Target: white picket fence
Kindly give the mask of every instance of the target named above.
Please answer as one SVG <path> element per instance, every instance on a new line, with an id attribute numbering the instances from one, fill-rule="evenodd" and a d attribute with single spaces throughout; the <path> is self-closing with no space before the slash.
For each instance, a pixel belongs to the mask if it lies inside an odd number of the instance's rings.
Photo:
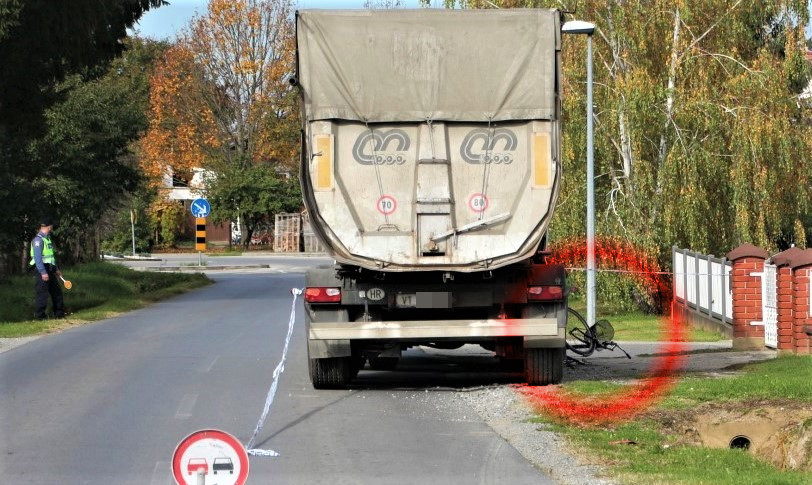
<path id="1" fill-rule="evenodd" d="M 684 306 L 705 317 L 728 325 L 732 324 L 733 309 L 731 281 L 732 264 L 725 258 L 717 258 L 712 255 L 706 255 L 674 246 L 672 249 L 674 302 Z"/>

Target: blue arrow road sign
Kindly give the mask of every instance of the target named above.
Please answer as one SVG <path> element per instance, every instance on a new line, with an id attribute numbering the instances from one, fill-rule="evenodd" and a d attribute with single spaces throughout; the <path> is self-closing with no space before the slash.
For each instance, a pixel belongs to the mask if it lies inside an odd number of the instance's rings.
<path id="1" fill-rule="evenodd" d="M 198 198 L 193 201 L 190 207 L 192 214 L 196 217 L 204 218 L 208 216 L 211 211 L 211 207 L 208 201 L 204 198 Z"/>

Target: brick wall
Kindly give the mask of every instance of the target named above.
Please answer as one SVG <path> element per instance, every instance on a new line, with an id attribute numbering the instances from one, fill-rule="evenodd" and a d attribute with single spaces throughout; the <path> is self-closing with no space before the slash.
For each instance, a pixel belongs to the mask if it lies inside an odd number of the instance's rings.
<path id="1" fill-rule="evenodd" d="M 734 329 L 733 346 L 738 349 L 764 349 L 764 325 L 752 325 L 752 322 L 761 322 L 763 317 L 762 312 L 761 278 L 751 274 L 762 272 L 766 261 L 777 266 L 777 311 L 778 345 L 779 351 L 807 354 L 812 354 L 812 341 L 809 334 L 812 329 L 812 315 L 810 315 L 810 293 L 812 285 L 812 249 L 803 250 L 791 248 L 773 256 L 767 261 L 767 252 L 753 246 L 745 245 L 729 253 L 728 257 L 733 263 L 732 277 L 733 307 L 733 325 Z"/>
<path id="2" fill-rule="evenodd" d="M 763 326 L 751 325 L 752 322 L 761 322 L 762 315 L 761 278 L 752 274 L 762 272 L 767 255 L 766 251 L 751 245 L 743 245 L 727 254 L 727 258 L 732 261 L 732 281 L 731 285 L 733 296 L 733 347 L 737 349 L 752 349 L 763 348 L 764 338 Z"/>
<path id="3" fill-rule="evenodd" d="M 793 278 L 792 282 L 793 290 L 793 315 L 794 319 L 793 332 L 793 351 L 796 353 L 811 354 L 810 337 L 807 332 L 807 328 L 812 327 L 812 316 L 810 316 L 810 285 L 812 269 L 812 264 L 793 267 Z"/>

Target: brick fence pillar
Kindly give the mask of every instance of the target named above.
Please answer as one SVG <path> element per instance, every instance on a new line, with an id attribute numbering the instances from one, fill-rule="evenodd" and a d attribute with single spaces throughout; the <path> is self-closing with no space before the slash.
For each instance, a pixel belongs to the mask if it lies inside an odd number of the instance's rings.
<path id="1" fill-rule="evenodd" d="M 751 325 L 751 322 L 760 322 L 762 318 L 761 278 L 751 274 L 763 272 L 764 263 L 768 256 L 767 251 L 749 244 L 744 244 L 727 254 L 727 259 L 732 262 L 733 323 L 733 349 L 764 349 L 764 337 L 763 326 Z"/>
<path id="2" fill-rule="evenodd" d="M 778 337 L 778 350 L 784 352 L 794 352 L 794 310 L 793 287 L 793 271 L 790 266 L 793 257 L 797 257 L 805 251 L 794 247 L 770 257 L 771 263 L 777 265 L 777 315 Z"/>
<path id="3" fill-rule="evenodd" d="M 794 323 L 793 327 L 794 353 L 812 354 L 812 340 L 809 335 L 812 331 L 812 303 L 809 298 L 812 291 L 812 249 L 808 249 L 797 256 L 792 257 L 790 266 L 793 271 L 793 287 Z"/>

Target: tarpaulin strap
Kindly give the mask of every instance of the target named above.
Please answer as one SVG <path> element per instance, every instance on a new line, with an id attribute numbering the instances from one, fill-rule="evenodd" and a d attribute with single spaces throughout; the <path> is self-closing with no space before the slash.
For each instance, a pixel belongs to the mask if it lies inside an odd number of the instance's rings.
<path id="1" fill-rule="evenodd" d="M 295 316 L 296 304 L 298 296 L 302 294 L 302 290 L 295 288 L 291 290 L 293 295 L 293 299 L 285 344 L 281 358 L 273 373 L 273 378 L 271 386 L 267 396 L 262 414 L 249 441 L 245 447 L 249 455 L 258 456 L 271 456 L 269 457 L 281 456 L 278 452 L 271 450 L 253 449 L 256 439 L 263 427 L 276 393 L 279 379 L 285 368 L 285 363 L 295 321 Z"/>
<path id="2" fill-rule="evenodd" d="M 493 148 L 493 140 L 495 133 L 495 127 L 492 126 L 492 118 L 488 117 L 488 137 L 484 155 L 480 155 L 480 159 L 483 165 L 483 174 L 481 192 L 482 196 L 487 199 L 487 192 L 491 161 L 490 159 Z M 482 210 L 478 216 L 478 220 L 482 221 L 486 210 Z"/>
<path id="3" fill-rule="evenodd" d="M 369 138 L 371 145 L 373 157 L 373 162 L 379 191 L 380 201 L 385 195 L 384 191 L 377 152 L 378 146 L 376 146 L 375 131 L 370 127 L 369 122 L 365 120 L 365 125 L 369 133 Z M 388 212 L 383 211 L 385 222 L 388 226 L 389 222 Z"/>

